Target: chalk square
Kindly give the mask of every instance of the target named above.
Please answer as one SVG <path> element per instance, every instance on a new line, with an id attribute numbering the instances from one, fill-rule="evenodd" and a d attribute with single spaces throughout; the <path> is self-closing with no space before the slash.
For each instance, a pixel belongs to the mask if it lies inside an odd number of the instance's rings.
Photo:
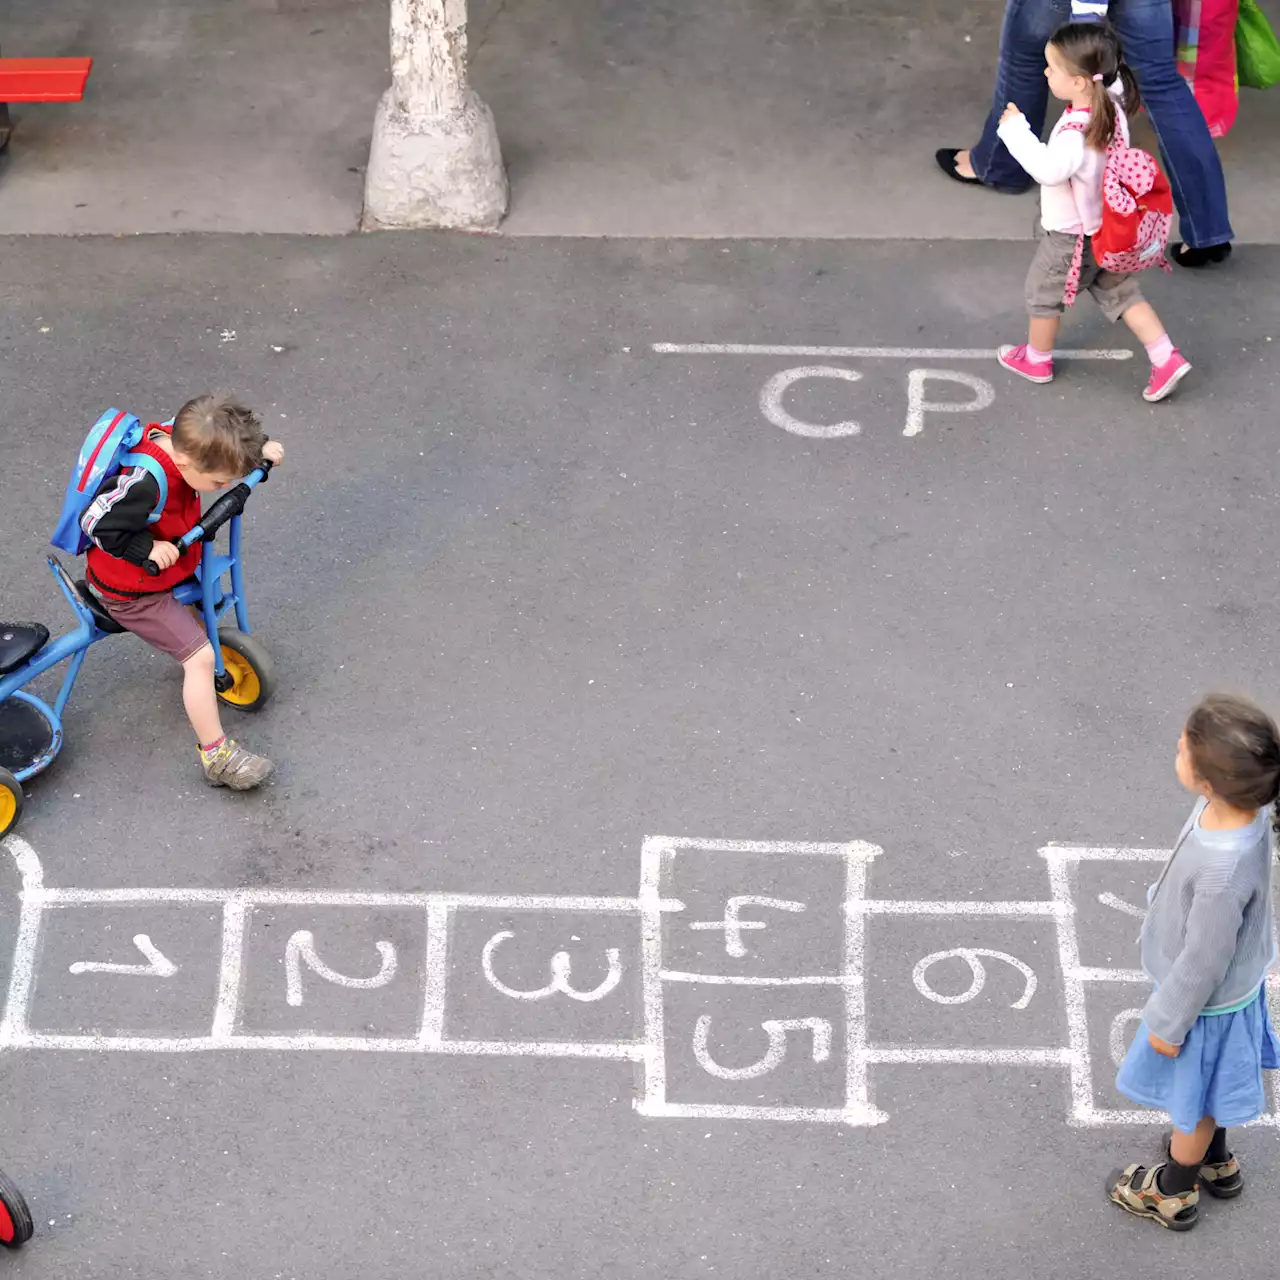
<path id="1" fill-rule="evenodd" d="M 247 912 L 241 960 L 240 996 L 234 1033 L 248 1035 L 313 1035 L 339 1037 L 415 1038 L 419 1033 L 424 1003 L 427 914 L 425 908 L 289 904 L 255 905 Z M 308 957 L 345 979 L 371 985 L 347 986 L 322 976 Z"/>
<path id="2" fill-rule="evenodd" d="M 676 983 L 663 986 L 663 1047 L 667 1105 L 752 1107 L 766 1112 L 776 1108 L 841 1110 L 846 1104 L 847 1073 L 845 996 L 841 987 L 774 988 Z M 737 1080 L 716 1074 L 749 1072 L 755 1069 L 760 1072 Z M 775 1029 L 771 1038 L 768 1023 L 801 1024 Z M 781 1042 L 781 1054 L 771 1049 L 774 1039 Z"/>
<path id="3" fill-rule="evenodd" d="M 864 992 L 870 1048 L 911 1047 L 923 1050 L 955 1049 L 968 1050 L 1065 1049 L 1067 1042 L 1065 1003 L 1055 924 L 1050 918 L 1018 919 L 1005 916 L 870 916 L 866 923 L 866 966 Z M 975 952 L 972 965 L 958 951 Z M 1035 982 L 1032 986 L 1019 964 L 1029 969 Z"/>
<path id="4" fill-rule="evenodd" d="M 662 970 L 693 975 L 795 980 L 804 977 L 839 977 L 844 966 L 845 934 L 844 906 L 848 892 L 848 861 L 843 855 L 827 854 L 748 852 L 699 848 L 677 848 L 664 859 L 661 889 L 664 899 L 683 902 L 683 910 L 663 912 Z"/>
<path id="5" fill-rule="evenodd" d="M 1163 863 L 1135 859 L 1083 861 L 1068 869 L 1076 931 L 1079 962 L 1085 968 L 1136 970 L 1140 968 L 1138 937 L 1141 929 L 1148 887 L 1159 877 Z"/>
<path id="6" fill-rule="evenodd" d="M 1149 1114 L 1152 1124 L 1164 1120 L 1163 1112 L 1145 1108 L 1120 1094 L 1114 1084 L 1119 1065 L 1138 1031 L 1140 1012 L 1151 992 L 1151 983 L 1135 981 L 1091 981 L 1084 984 L 1084 1006 L 1088 1032 L 1088 1062 L 1091 1090 L 1091 1105 L 1099 1120 L 1105 1120 L 1108 1113 L 1136 1112 Z"/>
<path id="7" fill-rule="evenodd" d="M 450 911 L 443 1035 L 446 1041 L 465 1041 L 573 1044 L 634 1044 L 643 1039 L 639 915 L 631 912 L 597 912 L 557 908 L 515 909 L 460 907 Z M 552 988 L 557 970 L 573 995 Z"/>
<path id="8" fill-rule="evenodd" d="M 29 1030 L 54 1034 L 144 1037 L 201 1036 L 210 1032 L 217 999 L 221 951 L 222 911 L 220 904 L 179 904 L 159 902 L 120 903 L 55 906 L 42 911 L 36 978 L 27 1017 Z M 152 963 L 133 940 L 143 934 L 160 955 L 161 961 L 177 967 L 171 975 L 69 971 L 72 964 L 99 963 L 144 966 Z"/>

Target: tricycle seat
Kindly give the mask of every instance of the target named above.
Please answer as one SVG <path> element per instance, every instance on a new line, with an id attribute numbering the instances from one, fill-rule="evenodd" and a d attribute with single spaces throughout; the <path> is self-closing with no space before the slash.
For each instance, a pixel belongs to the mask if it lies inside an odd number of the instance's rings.
<path id="1" fill-rule="evenodd" d="M 42 649 L 49 640 L 50 632 L 45 626 L 35 623 L 0 623 L 0 676 L 9 673 L 21 666 Z"/>
<path id="2" fill-rule="evenodd" d="M 107 634 L 122 634 L 126 629 L 109 614 L 98 598 L 93 592 L 84 578 L 74 583 L 77 593 L 81 600 L 93 615 L 94 622 L 98 629 Z"/>

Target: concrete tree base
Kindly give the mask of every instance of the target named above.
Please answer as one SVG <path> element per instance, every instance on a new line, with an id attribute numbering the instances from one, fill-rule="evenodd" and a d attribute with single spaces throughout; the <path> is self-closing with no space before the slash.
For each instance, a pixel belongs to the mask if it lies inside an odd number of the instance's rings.
<path id="1" fill-rule="evenodd" d="M 508 207 L 508 185 L 492 112 L 474 92 L 467 90 L 464 108 L 445 117 L 420 119 L 396 108 L 393 91 L 389 89 L 378 105 L 366 178 L 363 228 L 445 228 L 488 231 L 498 226 Z"/>

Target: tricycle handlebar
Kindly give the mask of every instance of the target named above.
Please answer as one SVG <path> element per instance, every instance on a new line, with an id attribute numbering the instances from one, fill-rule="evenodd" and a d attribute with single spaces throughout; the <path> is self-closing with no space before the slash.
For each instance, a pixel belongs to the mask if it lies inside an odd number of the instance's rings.
<path id="1" fill-rule="evenodd" d="M 242 514 L 247 500 L 253 488 L 266 479 L 272 467 L 272 463 L 264 459 L 255 470 L 219 499 L 206 511 L 202 514 L 200 522 L 178 539 L 175 544 L 182 553 L 197 542 L 211 540 L 228 521 Z M 154 561 L 147 559 L 144 563 L 144 571 L 151 576 L 157 576 L 161 570 Z"/>

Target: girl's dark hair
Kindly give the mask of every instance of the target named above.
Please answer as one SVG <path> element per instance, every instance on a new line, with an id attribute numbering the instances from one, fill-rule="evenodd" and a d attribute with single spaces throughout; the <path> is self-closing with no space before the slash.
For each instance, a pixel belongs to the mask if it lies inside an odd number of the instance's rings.
<path id="1" fill-rule="evenodd" d="M 1215 794 L 1228 804 L 1241 809 L 1256 809 L 1275 804 L 1280 795 L 1280 733 L 1271 717 L 1246 698 L 1225 694 L 1211 694 L 1201 701 L 1190 714 L 1185 727 L 1185 735 L 1192 766 L 1197 777 L 1210 786 Z M 1280 837 L 1280 812 L 1273 817 L 1273 827 Z"/>
<path id="2" fill-rule="evenodd" d="M 1091 119 L 1085 138 L 1086 146 L 1104 151 L 1114 139 L 1117 119 L 1114 102 L 1108 90 L 1119 76 L 1124 92 L 1122 104 L 1126 113 L 1132 115 L 1141 105 L 1136 81 L 1131 71 L 1123 64 L 1121 45 L 1113 28 L 1105 23 L 1067 23 L 1056 31 L 1049 42 L 1073 72 L 1091 81 L 1092 99 L 1090 106 Z"/>

